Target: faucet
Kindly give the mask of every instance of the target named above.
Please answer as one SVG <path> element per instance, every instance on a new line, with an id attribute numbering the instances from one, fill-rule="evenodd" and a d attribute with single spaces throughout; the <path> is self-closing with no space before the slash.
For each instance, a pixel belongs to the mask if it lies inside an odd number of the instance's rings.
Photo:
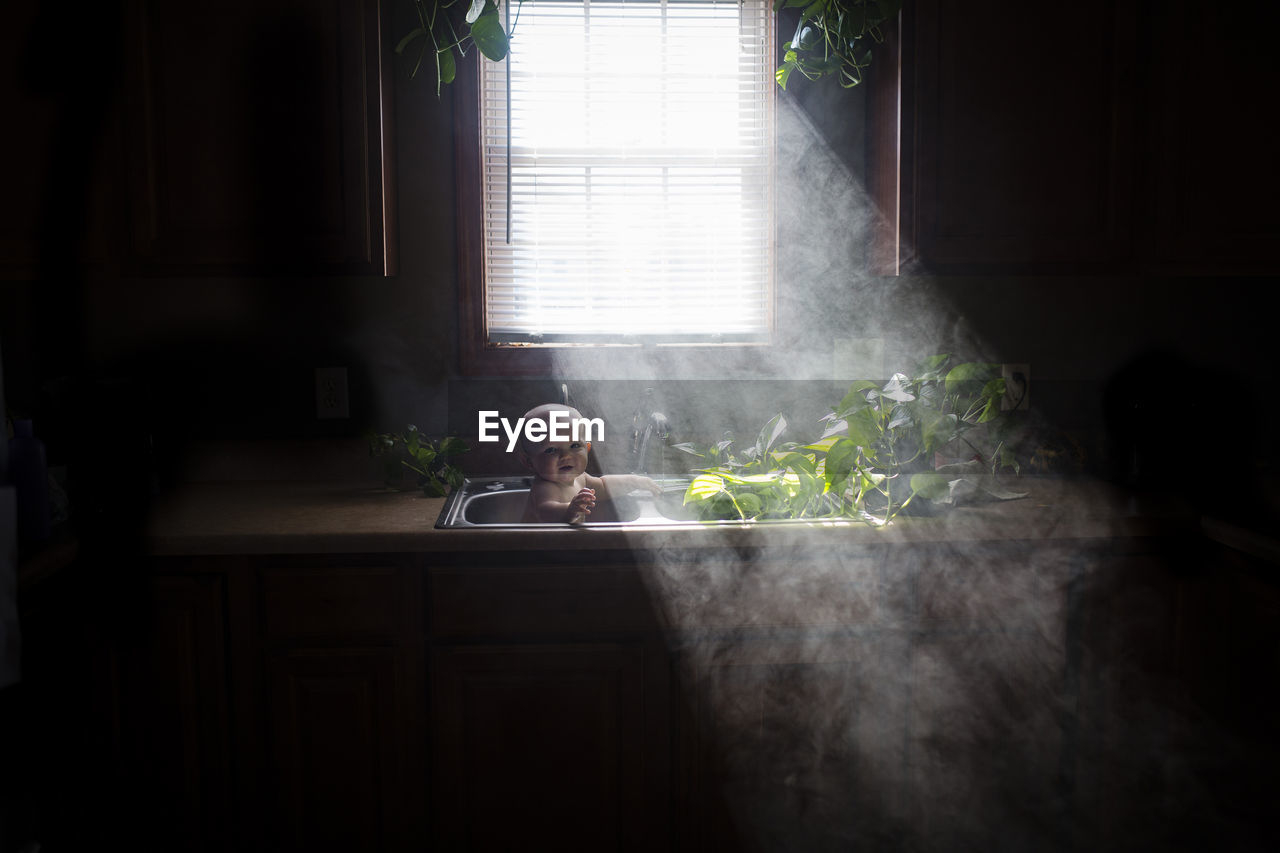
<path id="1" fill-rule="evenodd" d="M 633 425 L 631 459 L 631 472 L 647 476 L 650 471 L 650 462 L 648 455 L 651 438 L 656 435 L 663 444 L 670 437 L 670 426 L 667 417 L 655 409 L 653 402 L 653 388 L 646 390 L 641 407 L 636 412 L 633 418 Z M 661 444 L 659 444 L 659 460 L 661 460 Z"/>

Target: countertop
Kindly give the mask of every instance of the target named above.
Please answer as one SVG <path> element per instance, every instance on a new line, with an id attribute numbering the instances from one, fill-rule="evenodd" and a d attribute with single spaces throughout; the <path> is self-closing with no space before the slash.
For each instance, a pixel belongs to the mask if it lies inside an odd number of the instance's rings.
<path id="1" fill-rule="evenodd" d="M 750 547 L 784 548 L 799 543 L 865 544 L 1019 540 L 1088 540 L 1169 535 L 1197 530 L 1201 521 L 1184 507 L 1161 496 L 1136 496 L 1102 482 L 1046 478 L 1021 478 L 1015 486 L 1029 495 L 1022 499 L 955 507 L 938 517 L 901 517 L 884 529 L 855 522 L 805 522 L 588 527 L 553 525 L 538 530 L 497 528 L 438 530 L 434 526 L 446 500 L 423 497 L 422 493 L 344 484 L 269 482 L 232 482 L 192 484 L 165 492 L 155 498 L 146 534 L 150 553 L 160 556 L 310 553 L 435 552 Z"/>

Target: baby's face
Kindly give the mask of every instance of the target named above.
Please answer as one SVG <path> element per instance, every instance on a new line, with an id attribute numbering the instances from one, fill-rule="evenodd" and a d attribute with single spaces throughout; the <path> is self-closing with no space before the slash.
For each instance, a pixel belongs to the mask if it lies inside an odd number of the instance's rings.
<path id="1" fill-rule="evenodd" d="M 571 483 L 586 470 L 590 442 L 568 441 L 559 442 L 543 441 L 541 442 L 526 442 L 524 446 L 525 458 L 530 467 L 539 478 L 557 483 Z"/>

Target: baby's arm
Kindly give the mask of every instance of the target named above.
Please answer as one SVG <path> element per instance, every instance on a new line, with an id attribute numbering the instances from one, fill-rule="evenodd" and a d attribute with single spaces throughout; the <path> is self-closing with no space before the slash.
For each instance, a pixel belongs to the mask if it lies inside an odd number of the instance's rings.
<path id="1" fill-rule="evenodd" d="M 569 501 L 562 501 L 560 490 L 556 484 L 537 481 L 532 484 L 530 491 L 530 500 L 534 517 L 540 522 L 552 522 L 573 523 L 581 521 L 591 512 L 596 500 L 594 491 L 589 488 L 580 489 Z"/>
<path id="2" fill-rule="evenodd" d="M 647 490 L 656 495 L 661 495 L 661 487 L 654 481 L 647 476 L 624 474 L 614 474 L 596 478 L 588 477 L 588 485 L 601 490 L 605 497 L 621 496 L 635 490 Z M 595 480 L 595 485 L 590 481 Z"/>

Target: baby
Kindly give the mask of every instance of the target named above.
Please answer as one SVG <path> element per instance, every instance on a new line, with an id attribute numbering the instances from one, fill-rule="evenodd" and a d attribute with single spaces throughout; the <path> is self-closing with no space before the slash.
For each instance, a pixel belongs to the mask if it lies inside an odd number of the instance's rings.
<path id="1" fill-rule="evenodd" d="M 606 498 L 645 488 L 656 495 L 662 493 L 660 488 L 651 478 L 635 475 L 609 475 L 598 478 L 585 473 L 591 442 L 574 440 L 555 442 L 548 438 L 537 442 L 521 439 L 520 451 L 525 464 L 534 475 L 522 522 L 556 522 L 579 523 L 585 520 L 596 504 L 597 494 Z M 582 419 L 582 415 L 572 407 L 544 403 L 525 414 L 526 422 L 536 417 L 547 422 L 552 411 L 567 412 L 570 424 Z"/>

